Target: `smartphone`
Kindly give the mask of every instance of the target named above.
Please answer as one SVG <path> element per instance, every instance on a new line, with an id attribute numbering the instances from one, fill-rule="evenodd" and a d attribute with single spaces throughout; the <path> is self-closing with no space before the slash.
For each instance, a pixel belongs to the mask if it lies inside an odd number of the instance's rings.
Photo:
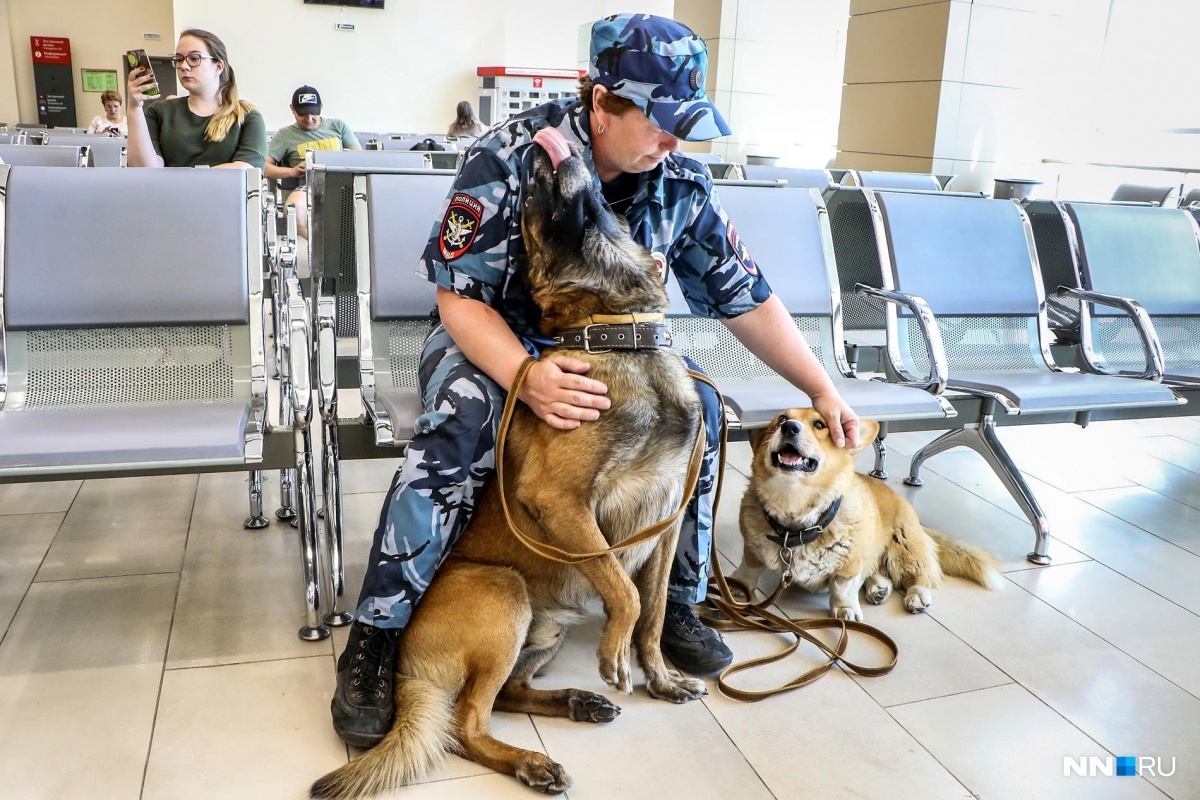
<path id="1" fill-rule="evenodd" d="M 125 52 L 125 57 L 131 71 L 138 68 L 144 69 L 144 74 L 154 75 L 147 52 L 143 49 L 136 49 Z M 160 92 L 156 81 L 142 90 L 145 95 L 149 97 L 160 97 Z"/>

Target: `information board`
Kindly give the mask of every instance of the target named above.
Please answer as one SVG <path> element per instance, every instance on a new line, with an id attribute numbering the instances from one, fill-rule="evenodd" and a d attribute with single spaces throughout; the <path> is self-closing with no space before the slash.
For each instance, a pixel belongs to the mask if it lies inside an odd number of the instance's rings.
<path id="1" fill-rule="evenodd" d="M 110 90 L 118 91 L 118 75 L 116 70 L 98 70 L 82 68 L 81 75 L 82 91 L 87 92 L 102 92 Z"/>

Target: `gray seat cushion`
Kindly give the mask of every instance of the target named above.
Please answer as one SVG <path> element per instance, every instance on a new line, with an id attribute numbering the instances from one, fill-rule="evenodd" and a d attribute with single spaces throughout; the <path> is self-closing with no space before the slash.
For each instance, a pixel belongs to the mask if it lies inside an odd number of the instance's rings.
<path id="1" fill-rule="evenodd" d="M 415 389 L 393 389 L 379 391 L 377 395 L 379 401 L 391 420 L 393 427 L 393 435 L 395 443 L 406 443 L 412 439 L 416 421 L 424 412 L 424 408 L 419 392 Z"/>
<path id="2" fill-rule="evenodd" d="M 946 414 L 940 403 L 930 394 L 918 388 L 857 379 L 836 379 L 832 382 L 845 400 L 860 416 L 880 421 L 945 418 Z M 781 378 L 776 380 L 745 382 L 717 382 L 727 404 L 737 413 L 744 427 L 758 427 L 766 424 L 778 413 L 788 408 L 812 406 L 809 397 Z"/>
<path id="3" fill-rule="evenodd" d="M 949 388 L 967 391 L 980 390 L 996 392 L 1007 397 L 1025 413 L 1067 410 L 1084 410 L 1103 407 L 1123 407 L 1177 404 L 1177 400 L 1171 390 L 1160 384 L 1145 380 L 1078 373 L 1059 373 L 1048 372 L 1036 374 L 1016 373 L 960 373 L 953 375 L 949 381 Z"/>
<path id="4" fill-rule="evenodd" d="M 130 407 L 0 412 L 0 470 L 27 468 L 83 469 L 114 465 L 131 467 L 163 465 L 182 462 L 243 463 L 249 406 L 243 403 L 211 403 L 142 408 Z"/>

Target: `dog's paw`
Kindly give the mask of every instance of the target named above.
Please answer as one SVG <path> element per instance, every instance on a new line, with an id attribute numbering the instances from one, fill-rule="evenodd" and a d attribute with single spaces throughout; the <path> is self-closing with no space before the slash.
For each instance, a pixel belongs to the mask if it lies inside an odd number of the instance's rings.
<path id="1" fill-rule="evenodd" d="M 864 585 L 864 592 L 866 600 L 871 603 L 877 605 L 883 603 L 891 594 L 893 587 L 892 581 L 886 576 L 877 573 L 869 577 Z"/>
<path id="2" fill-rule="evenodd" d="M 579 722 L 605 723 L 613 721 L 621 712 L 621 708 L 601 695 L 580 690 L 574 690 L 569 700 L 569 716 L 571 720 Z"/>
<path id="3" fill-rule="evenodd" d="M 603 648 L 598 652 L 599 670 L 600 677 L 617 691 L 627 694 L 632 694 L 632 666 L 630 646 L 627 640 L 623 645 L 618 647 L 615 652 L 606 653 Z"/>
<path id="4" fill-rule="evenodd" d="M 907 591 L 904 601 L 904 605 L 907 610 L 912 613 L 917 613 L 924 612 L 932 603 L 932 597 L 930 589 L 920 586 L 911 586 Z"/>
<path id="5" fill-rule="evenodd" d="M 655 675 L 647 675 L 647 690 L 652 698 L 667 700 L 674 703 L 682 703 L 698 699 L 707 694 L 707 688 L 702 680 L 685 676 L 676 671 L 667 670 Z"/>
<path id="6" fill-rule="evenodd" d="M 861 609 L 856 606 L 838 606 L 831 609 L 833 616 L 838 619 L 859 622 L 863 621 L 863 615 Z"/>
<path id="7" fill-rule="evenodd" d="M 547 794 L 559 794 L 567 790 L 572 784 L 572 780 L 563 767 L 543 754 L 530 752 L 525 760 L 518 764 L 514 775 L 522 782 L 534 789 Z"/>

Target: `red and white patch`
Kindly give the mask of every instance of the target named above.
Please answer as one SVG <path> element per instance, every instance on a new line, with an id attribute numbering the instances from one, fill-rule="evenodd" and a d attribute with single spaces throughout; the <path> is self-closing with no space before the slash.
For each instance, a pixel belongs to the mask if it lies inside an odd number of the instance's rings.
<path id="1" fill-rule="evenodd" d="M 664 254 L 658 251 L 653 251 L 651 255 L 657 266 L 660 278 L 664 283 L 666 282 L 667 272 L 667 260 Z"/>
<path id="2" fill-rule="evenodd" d="M 477 235 L 482 220 L 483 206 L 479 200 L 465 193 L 455 193 L 451 199 L 442 222 L 440 232 L 441 255 L 445 261 L 451 261 L 459 257 L 468 250 Z"/>
<path id="3" fill-rule="evenodd" d="M 727 240 L 735 255 L 740 264 L 752 275 L 758 275 L 758 269 L 756 264 L 732 223 L 729 223 L 727 227 Z"/>

